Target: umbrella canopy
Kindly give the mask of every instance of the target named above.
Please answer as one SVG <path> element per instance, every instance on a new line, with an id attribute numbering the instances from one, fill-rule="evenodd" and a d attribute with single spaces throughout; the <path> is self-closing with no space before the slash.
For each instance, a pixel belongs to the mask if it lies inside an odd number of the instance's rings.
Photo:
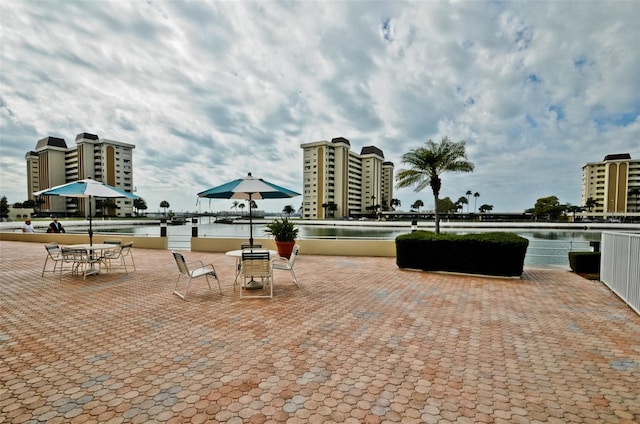
<path id="1" fill-rule="evenodd" d="M 92 179 L 84 179 L 39 191 L 33 193 L 34 196 L 56 196 L 82 198 L 89 198 L 89 232 L 90 244 L 92 244 L 92 237 L 93 235 L 92 226 L 91 197 L 97 197 L 114 198 L 123 197 L 137 200 L 138 196 L 123 190 L 117 188 Z"/>
<path id="2" fill-rule="evenodd" d="M 247 176 L 198 193 L 199 197 L 207 198 L 228 199 L 238 199 L 249 200 L 250 239 L 250 244 L 253 245 L 251 201 L 258 199 L 274 199 L 295 197 L 301 194 L 255 177 L 249 172 Z"/>
<path id="3" fill-rule="evenodd" d="M 38 196 L 45 195 L 82 198 L 85 197 L 104 197 L 111 198 L 124 197 L 137 200 L 138 196 L 117 188 L 92 179 L 84 179 L 50 188 L 33 193 L 33 195 Z"/>

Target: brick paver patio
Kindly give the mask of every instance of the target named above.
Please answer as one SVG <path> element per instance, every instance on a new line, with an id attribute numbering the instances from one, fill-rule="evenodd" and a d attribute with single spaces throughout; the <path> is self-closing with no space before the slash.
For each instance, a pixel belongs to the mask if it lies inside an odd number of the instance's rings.
<path id="1" fill-rule="evenodd" d="M 41 244 L 0 241 L 0 422 L 89 423 L 93 422 L 350 423 L 491 423 L 640 423 L 640 318 L 602 284 L 588 281 L 566 271 L 527 269 L 521 280 L 400 271 L 392 258 L 301 256 L 295 264 L 301 287 L 296 289 L 286 272 L 276 272 L 275 299 L 240 300 L 232 288 L 235 260 L 222 254 L 185 252 L 187 259 L 214 263 L 222 281 L 223 295 L 197 280 L 185 302 L 172 294 L 177 270 L 169 251 L 134 249 L 137 271 L 127 275 L 119 271 L 86 278 L 40 274 L 46 251 Z"/>

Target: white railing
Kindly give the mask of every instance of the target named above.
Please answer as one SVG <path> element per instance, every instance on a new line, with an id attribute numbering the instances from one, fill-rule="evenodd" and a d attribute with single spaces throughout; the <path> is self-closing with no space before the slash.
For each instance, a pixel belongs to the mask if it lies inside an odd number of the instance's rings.
<path id="1" fill-rule="evenodd" d="M 640 314 L 640 234 L 603 232 L 601 246 L 601 258 L 600 279 L 605 284 L 616 294 L 630 306 L 636 313 Z"/>

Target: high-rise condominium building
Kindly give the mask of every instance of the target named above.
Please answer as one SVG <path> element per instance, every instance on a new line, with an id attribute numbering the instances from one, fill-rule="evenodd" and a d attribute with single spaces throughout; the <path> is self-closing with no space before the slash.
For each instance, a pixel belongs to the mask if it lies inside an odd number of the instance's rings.
<path id="1" fill-rule="evenodd" d="M 86 133 L 76 135 L 75 146 L 68 147 L 64 139 L 55 137 L 47 137 L 38 141 L 35 150 L 28 152 L 25 157 L 27 168 L 27 187 L 29 200 L 35 200 L 33 192 L 87 178 L 91 178 L 129 192 L 133 192 L 133 176 L 132 153 L 134 145 L 111 140 L 100 139 L 97 135 Z M 41 196 L 38 208 L 41 212 L 54 214 L 87 216 L 88 203 L 79 199 L 54 196 Z M 133 215 L 133 200 L 113 198 L 118 207 L 105 210 L 105 214 L 124 217 Z"/>
<path id="2" fill-rule="evenodd" d="M 640 160 L 631 158 L 629 153 L 613 154 L 605 156 L 602 162 L 587 163 L 582 168 L 583 172 L 582 185 L 582 205 L 587 206 L 588 199 L 592 199 L 596 205 L 584 213 L 591 213 L 595 215 L 622 214 L 635 214 L 640 213 Z"/>
<path id="3" fill-rule="evenodd" d="M 301 144 L 303 151 L 303 206 L 302 217 L 311 219 L 334 218 L 373 214 L 377 211 L 388 210 L 393 196 L 393 163 L 385 161 L 382 150 L 374 146 L 364 146 L 359 154 L 352 152 L 349 140 L 341 137 L 326 141 L 319 141 Z"/>

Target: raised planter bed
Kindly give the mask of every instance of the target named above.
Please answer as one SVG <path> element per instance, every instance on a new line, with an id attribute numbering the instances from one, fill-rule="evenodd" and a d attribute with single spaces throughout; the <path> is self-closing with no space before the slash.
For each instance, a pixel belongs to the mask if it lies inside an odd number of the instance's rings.
<path id="1" fill-rule="evenodd" d="M 498 232 L 460 235 L 456 234 L 437 234 L 433 232 L 421 231 L 417 231 L 401 235 L 396 238 L 396 255 L 398 267 L 431 271 L 441 271 L 513 277 L 522 275 L 525 256 L 529 242 L 527 239 L 512 233 Z"/>

